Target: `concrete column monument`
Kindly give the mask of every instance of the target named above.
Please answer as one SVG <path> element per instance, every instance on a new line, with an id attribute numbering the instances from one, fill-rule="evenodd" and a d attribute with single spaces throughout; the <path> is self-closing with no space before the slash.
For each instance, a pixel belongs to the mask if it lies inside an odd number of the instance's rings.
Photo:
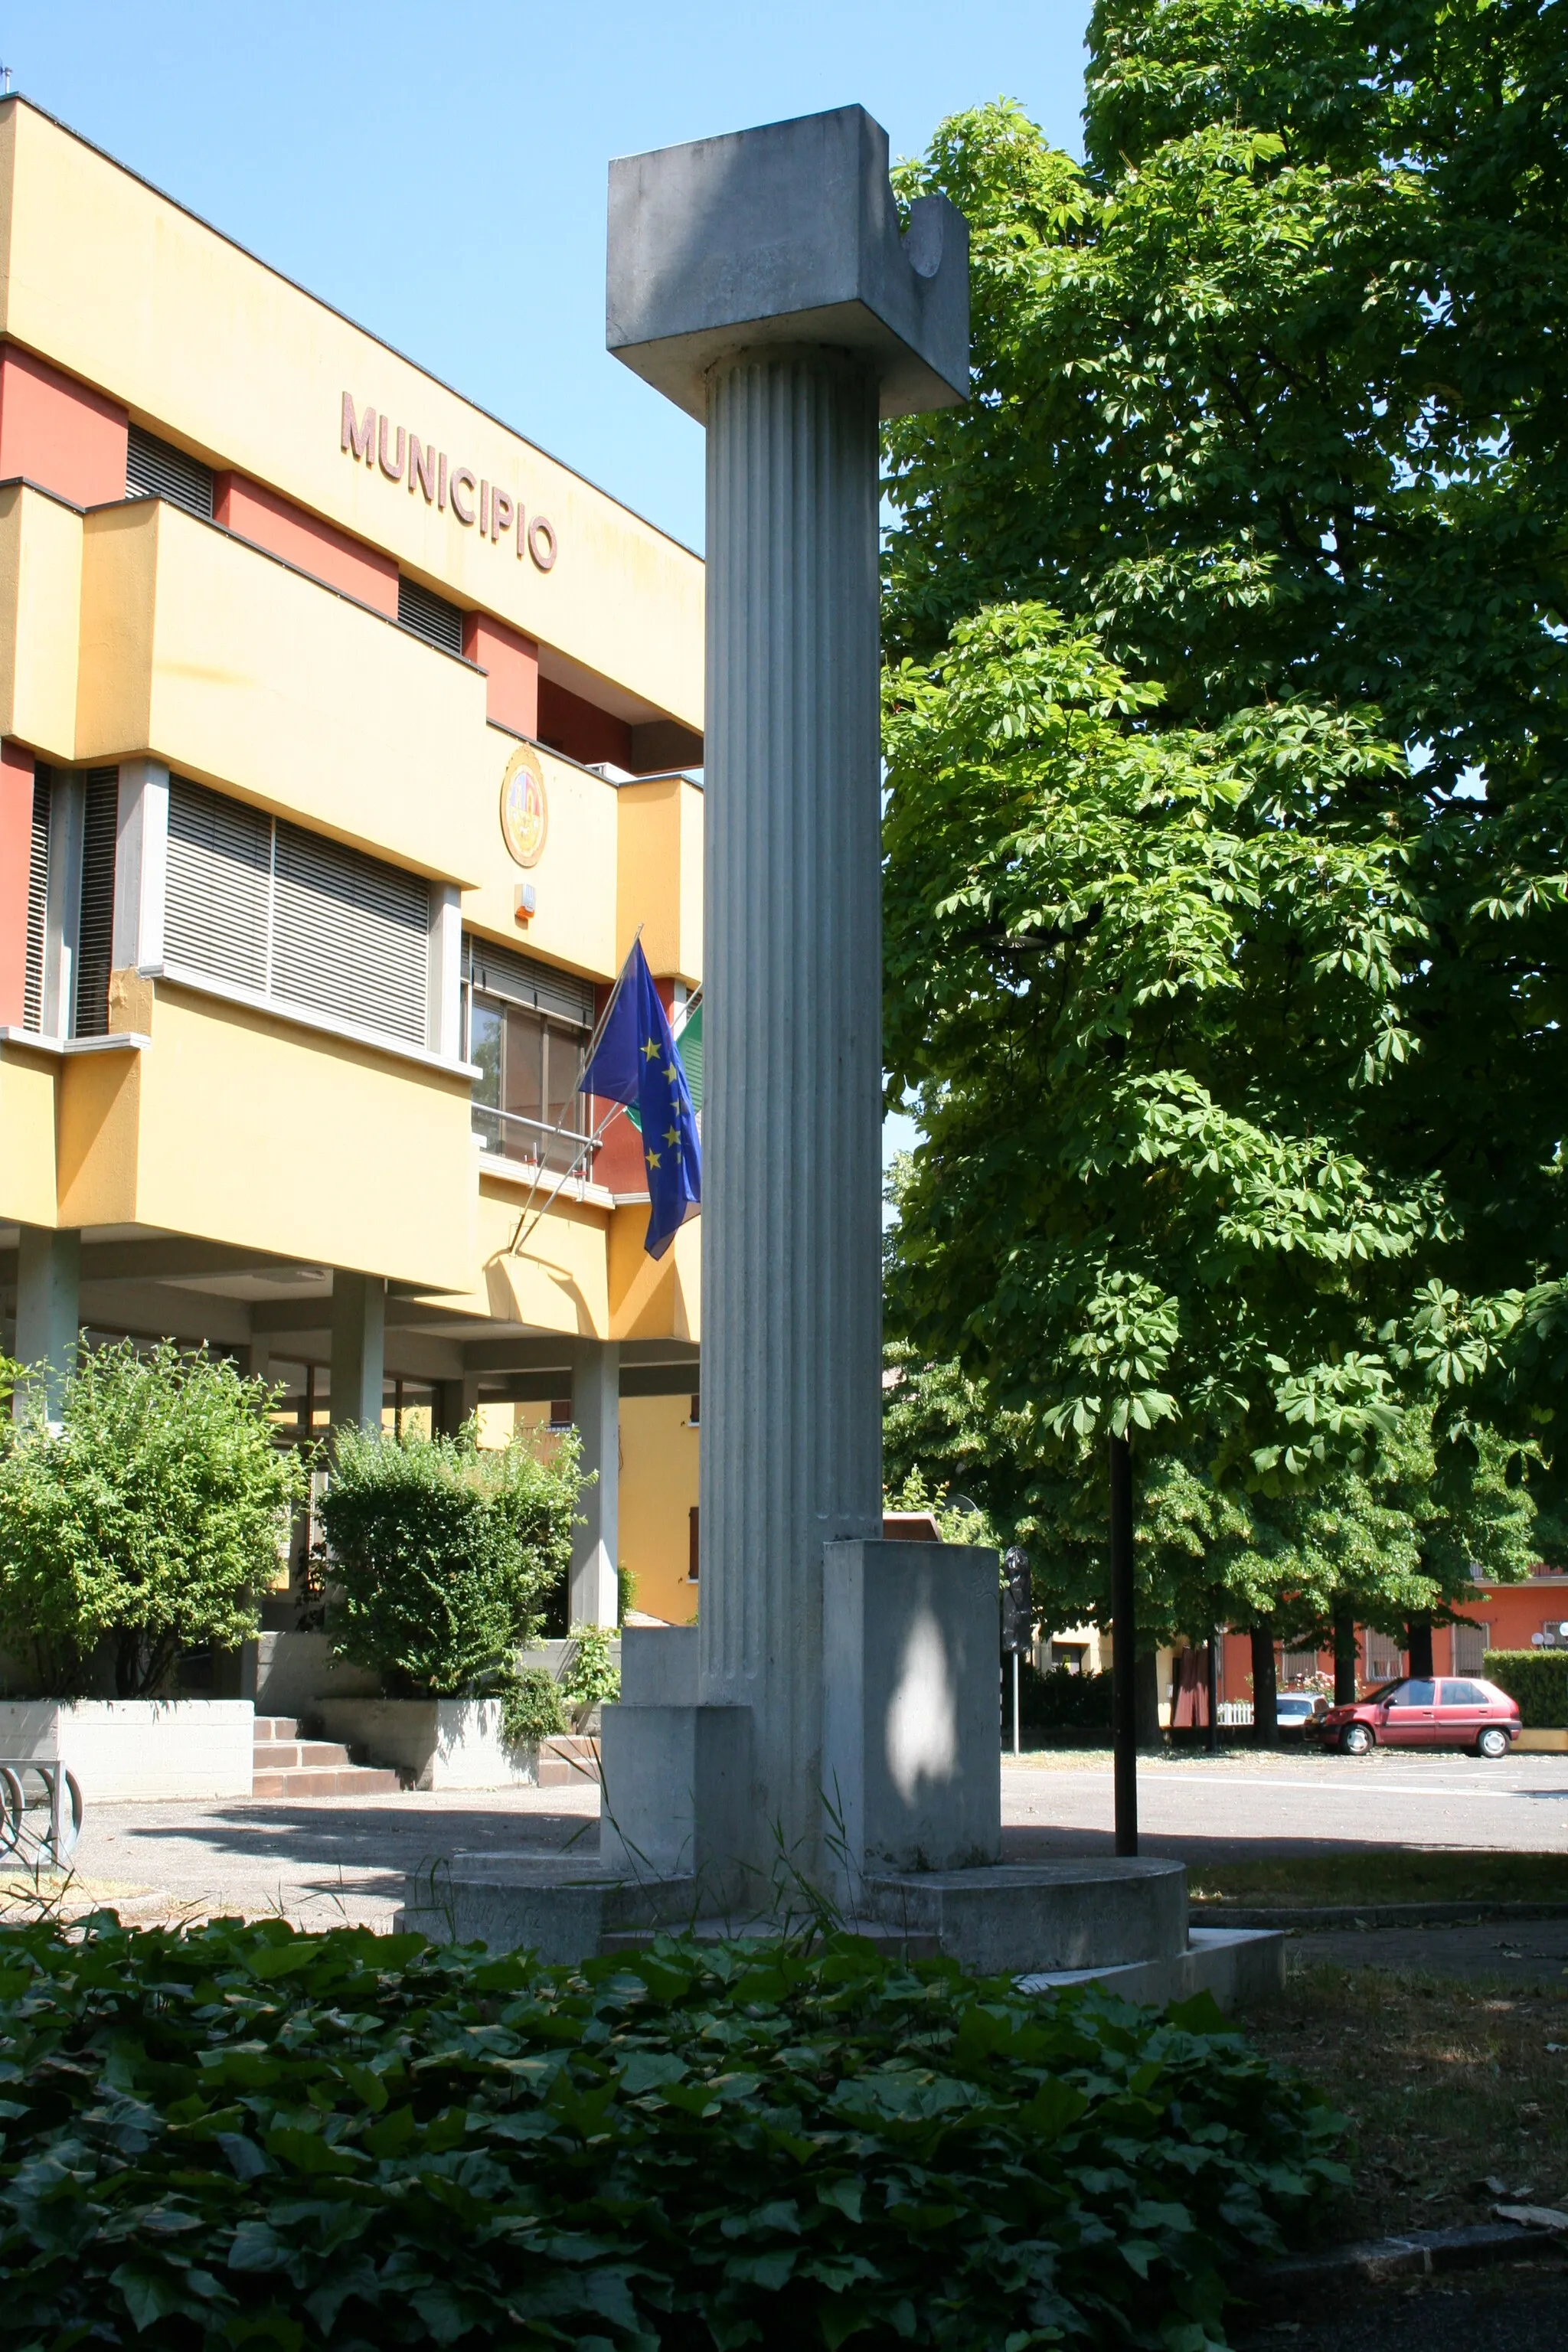
<path id="1" fill-rule="evenodd" d="M 880 1447 L 880 1026 L 878 421 L 963 400 L 968 387 L 967 229 L 944 198 L 922 198 L 901 221 L 889 180 L 886 134 L 852 107 L 615 163 L 609 181 L 608 347 L 707 429 L 706 939 L 700 1621 L 697 1629 L 629 1630 L 623 1644 L 622 1703 L 603 1709 L 604 1792 L 597 1857 L 520 1853 L 465 1862 L 443 1891 L 440 1930 L 569 1960 L 661 1923 L 777 1916 L 805 1877 L 873 1932 L 948 1951 L 976 1969 L 1105 1973 L 1142 1998 L 1238 1982 L 1236 1954 L 1194 1956 L 1180 1864 L 1099 1858 L 1010 1866 L 1000 1862 L 999 1562 L 980 1548 L 882 1541 Z M 411 1898 L 410 1924 L 438 1924 Z"/>
<path id="2" fill-rule="evenodd" d="M 752 1866 L 779 1845 L 813 1873 L 824 1859 L 824 1546 L 880 1538 L 880 1018 L 879 680 L 879 418 L 961 402 L 968 386 L 967 227 L 945 198 L 921 199 L 904 226 L 889 182 L 886 134 L 857 107 L 616 162 L 610 173 L 607 342 L 619 358 L 707 427 L 707 612 L 702 1548 L 698 1705 L 748 1714 L 749 1762 L 728 1741 L 717 1807 L 727 1825 L 736 1817 L 728 1776 L 747 1772 Z M 639 1768 L 626 1719 L 610 1733 L 626 1792 Z"/>

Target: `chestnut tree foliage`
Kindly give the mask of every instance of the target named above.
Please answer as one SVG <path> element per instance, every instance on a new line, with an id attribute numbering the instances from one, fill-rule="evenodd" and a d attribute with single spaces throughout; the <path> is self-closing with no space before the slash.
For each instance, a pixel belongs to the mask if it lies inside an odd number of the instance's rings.
<path id="1" fill-rule="evenodd" d="M 1074 1484 L 1107 1431 L 1131 1430 L 1150 1480 L 1195 1479 L 1187 1518 L 1205 1590 L 1260 1575 L 1275 1595 L 1356 1591 L 1373 1619 L 1458 1590 L 1473 1558 L 1502 1573 L 1526 1565 L 1531 1441 L 1552 1454 L 1565 1377 L 1563 1122 L 1568 1094 L 1568 611 L 1567 0 L 1100 0 L 1092 17 L 1084 163 L 1056 151 L 1006 102 L 951 119 L 900 189 L 950 194 L 973 232 L 974 394 L 968 405 L 887 427 L 889 496 L 886 1017 L 891 1097 L 916 1107 L 925 1139 L 902 1179 L 889 1272 L 890 1324 L 921 1360 L 974 1382 L 1016 1459 Z M 1316 1483 L 1340 1535 L 1304 1533 L 1295 1497 Z M 1442 1527 L 1414 1510 L 1421 1486 L 1449 1496 Z"/>

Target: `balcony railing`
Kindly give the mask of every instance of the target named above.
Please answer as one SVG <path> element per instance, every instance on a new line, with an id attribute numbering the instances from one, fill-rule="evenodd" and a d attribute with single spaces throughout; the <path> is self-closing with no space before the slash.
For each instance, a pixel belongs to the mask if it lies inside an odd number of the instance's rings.
<path id="1" fill-rule="evenodd" d="M 472 1125 L 489 1152 L 528 1166 L 556 1173 L 570 1171 L 591 1177 L 594 1160 L 600 1146 L 584 1133 L 560 1130 L 542 1121 L 476 1102 L 472 1108 Z"/>

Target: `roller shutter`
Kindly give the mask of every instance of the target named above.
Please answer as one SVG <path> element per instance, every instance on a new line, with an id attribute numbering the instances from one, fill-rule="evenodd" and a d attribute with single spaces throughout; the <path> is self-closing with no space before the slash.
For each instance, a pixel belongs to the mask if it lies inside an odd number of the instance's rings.
<path id="1" fill-rule="evenodd" d="M 482 992 L 592 1029 L 595 1019 L 595 993 L 590 984 L 574 976 L 501 946 L 469 936 L 465 940 L 466 976 Z"/>
<path id="2" fill-rule="evenodd" d="M 272 820 L 261 813 L 184 780 L 170 780 L 164 951 L 168 961 L 211 977 L 264 993 L 268 988 Z"/>
<path id="3" fill-rule="evenodd" d="M 426 1033 L 429 917 L 429 887 L 416 877 L 329 840 L 279 821 L 276 830 L 272 994 L 422 1045 Z"/>
<path id="4" fill-rule="evenodd" d="M 430 906 L 427 883 L 398 868 L 179 779 L 171 779 L 165 937 L 167 962 L 416 1045 L 426 1043 Z"/>

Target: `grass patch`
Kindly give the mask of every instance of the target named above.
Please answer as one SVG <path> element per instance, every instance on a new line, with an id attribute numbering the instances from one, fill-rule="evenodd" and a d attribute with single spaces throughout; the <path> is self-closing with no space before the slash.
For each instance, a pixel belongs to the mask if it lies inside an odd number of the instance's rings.
<path id="1" fill-rule="evenodd" d="M 1480 2185 L 1489 2175 L 1504 2182 L 1510 2200 L 1562 2207 L 1568 2203 L 1568 1992 L 1541 1991 L 1322 1964 L 1293 1969 L 1283 2001 L 1252 2011 L 1242 2021 L 1250 2041 L 1265 2054 L 1312 2080 L 1352 2122 L 1354 2192 L 1342 2203 L 1337 2234 L 1357 2239 L 1484 2221 L 1497 2197 Z"/>
<path id="2" fill-rule="evenodd" d="M 1418 1902 L 1520 1901 L 1568 1903 L 1568 1854 L 1370 1846 L 1365 1849 L 1230 1862 L 1199 1862 L 1189 1864 L 1189 1896 L 1194 1901 L 1279 1907 Z"/>

